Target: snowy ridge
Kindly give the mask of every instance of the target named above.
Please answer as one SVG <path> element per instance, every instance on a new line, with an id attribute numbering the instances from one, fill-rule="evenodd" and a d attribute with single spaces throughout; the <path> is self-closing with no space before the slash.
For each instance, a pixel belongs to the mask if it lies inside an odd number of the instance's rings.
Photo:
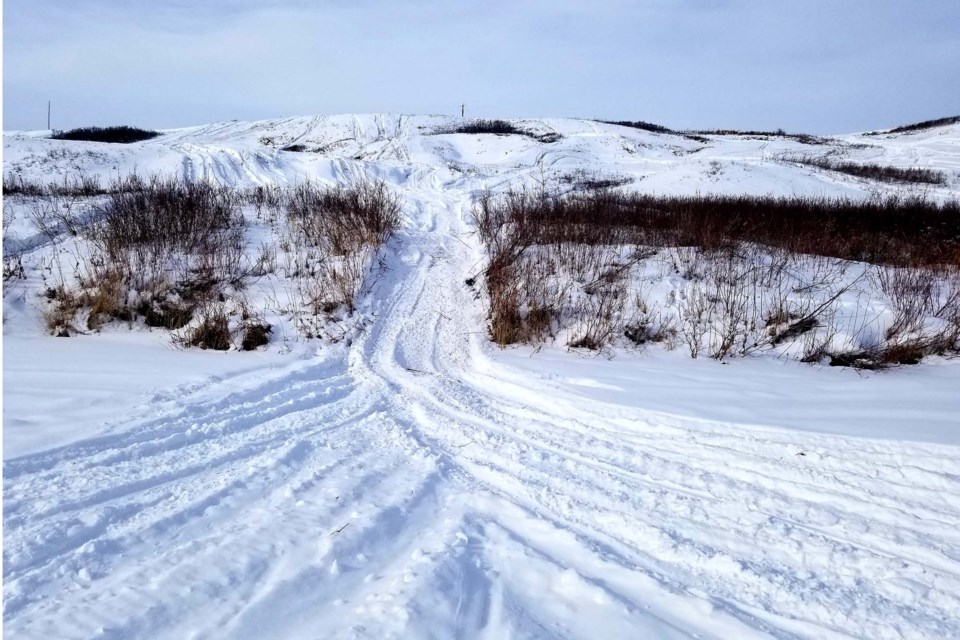
<path id="1" fill-rule="evenodd" d="M 97 145 L 92 158 L 78 150 L 42 161 L 52 142 L 20 135 L 5 136 L 5 170 L 33 176 L 66 173 L 75 165 L 107 176 L 116 166 L 245 184 L 362 175 L 382 177 L 405 196 L 408 224 L 388 245 L 385 271 L 368 298 L 374 321 L 355 341 L 302 357 L 267 360 L 261 369 L 229 375 L 179 392 L 156 390 L 150 403 L 111 418 L 106 434 L 4 460 L 4 629 L 16 638 L 382 637 L 781 637 L 941 638 L 960 636 L 960 447 L 890 439 L 855 438 L 685 416 L 571 393 L 563 382 L 530 375 L 488 345 L 483 334 L 484 310 L 463 282 L 475 273 L 482 254 L 468 220 L 473 197 L 480 189 L 535 184 L 545 171 L 583 170 L 642 177 L 637 188 L 670 191 L 826 192 L 868 196 L 874 185 L 770 160 L 771 154 L 803 146 L 791 141 L 717 140 L 710 144 L 583 121 L 520 121 L 531 128 L 566 136 L 551 145 L 517 137 L 421 135 L 446 119 L 373 115 L 302 118 L 256 123 L 229 123 L 175 131 L 128 149 Z M 955 194 L 960 163 L 960 127 L 846 150 L 851 156 L 955 171 L 935 197 Z M 288 144 L 317 145 L 319 152 L 286 152 L 264 145 L 263 136 Z M 573 366 L 588 381 L 592 372 L 587 363 Z M 709 162 L 724 163 L 714 183 Z"/>
<path id="2" fill-rule="evenodd" d="M 517 169 L 612 171 L 644 181 L 644 190 L 669 193 L 682 192 L 820 193 L 833 191 L 854 195 L 874 191 L 875 185 L 807 167 L 777 164 L 776 159 L 785 154 L 838 154 L 851 161 L 937 168 L 951 171 L 951 183 L 937 193 L 944 195 L 954 192 L 960 163 L 960 124 L 906 134 L 837 136 L 824 145 L 805 144 L 791 138 L 721 135 L 702 136 L 706 143 L 678 134 L 660 134 L 587 120 L 556 119 L 516 120 L 517 126 L 537 135 L 559 134 L 559 141 L 545 144 L 524 136 L 435 135 L 461 122 L 458 118 L 393 114 L 365 115 L 311 116 L 252 122 L 227 122 L 167 131 L 153 140 L 127 145 L 65 142 L 45 139 L 46 132 L 21 133 L 7 132 L 4 136 L 4 173 L 44 181 L 80 172 L 109 179 L 133 170 L 145 175 L 176 172 L 186 179 L 209 178 L 237 185 L 293 181 L 307 177 L 329 177 L 351 161 L 362 160 L 372 172 L 378 170 L 370 164 L 410 171 L 417 167 L 441 168 L 489 177 L 492 188 L 502 180 L 514 180 L 530 172 Z M 704 171 L 713 160 L 721 162 L 721 172 Z M 283 151 L 292 145 L 303 145 L 305 152 Z"/>

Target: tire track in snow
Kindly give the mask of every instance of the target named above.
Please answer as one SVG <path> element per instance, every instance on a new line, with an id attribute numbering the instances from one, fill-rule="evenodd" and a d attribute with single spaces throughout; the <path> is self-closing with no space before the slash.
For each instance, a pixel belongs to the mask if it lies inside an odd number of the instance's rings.
<path id="1" fill-rule="evenodd" d="M 389 245 L 388 271 L 370 296 L 377 319 L 346 354 L 210 384 L 182 398 L 161 398 L 119 433 L 5 462 L 5 630 L 20 637 L 241 637 L 309 634 L 336 637 L 457 637 L 642 635 L 684 637 L 960 637 L 960 503 L 954 450 L 909 443 L 884 443 L 720 424 L 568 398 L 550 381 L 532 380 L 490 361 L 477 331 L 485 318 L 464 282 L 481 257 L 466 225 L 471 195 L 484 177 L 463 178 L 448 192 L 433 168 L 393 173 L 371 164 L 340 159 L 334 165 L 335 176 L 384 175 L 406 193 L 409 224 Z M 216 125 L 180 137 L 184 174 L 196 179 L 215 171 L 235 181 L 270 180 L 275 168 L 251 169 L 251 156 L 228 148 L 236 127 Z M 382 118 L 351 120 L 357 144 L 409 165 L 409 121 L 398 120 L 392 134 Z M 503 185 L 526 181 L 536 166 L 491 172 Z M 311 133 L 320 122 L 293 118 L 275 127 Z"/>
<path id="2" fill-rule="evenodd" d="M 450 409 L 464 393 L 455 389 L 462 381 L 431 384 L 429 375 L 412 381 L 400 369 L 445 373 L 442 335 L 443 317 L 437 318 L 437 308 L 467 308 L 469 304 L 443 304 L 441 282 L 460 282 L 465 274 L 443 273 L 432 286 L 416 283 L 410 307 L 393 309 L 387 315 L 401 322 L 386 339 L 376 339 L 374 345 L 390 345 L 390 352 L 368 354 L 370 363 L 383 366 L 381 373 L 399 388 L 417 389 L 430 405 L 415 422 L 421 430 L 435 424 L 434 432 L 424 438 L 425 446 L 441 449 L 451 460 L 469 460 L 475 450 L 479 459 L 462 468 L 466 476 L 488 483 L 507 480 L 522 493 L 505 494 L 512 503 L 530 499 L 531 486 L 558 497 L 555 501 L 537 499 L 537 512 L 591 514 L 640 514 L 631 527 L 652 512 L 641 540 L 629 541 L 637 552 L 650 534 L 665 536 L 665 547 L 680 545 L 681 553 L 666 553 L 652 560 L 679 568 L 677 584 L 702 583 L 705 591 L 720 592 L 731 600 L 753 591 L 752 607 L 781 611 L 801 621 L 827 625 L 842 633 L 855 617 L 854 629 L 869 629 L 878 636 L 898 635 L 895 627 L 875 623 L 876 610 L 898 618 L 919 633 L 944 634 L 956 629 L 948 615 L 960 605 L 955 593 L 960 566 L 943 551 L 958 542 L 954 535 L 946 545 L 922 531 L 910 532 L 911 520 L 922 530 L 930 512 L 923 503 L 914 505 L 917 515 L 903 513 L 899 478 L 880 487 L 895 486 L 894 495 L 884 503 L 858 489 L 856 473 L 852 482 L 829 483 L 825 496 L 823 478 L 800 465 L 783 464 L 784 449 L 777 447 L 776 457 L 762 455 L 763 437 L 755 432 L 745 431 L 739 442 L 715 446 L 688 438 L 689 445 L 673 450 L 671 458 L 657 459 L 658 467 L 676 467 L 671 485 L 648 476 L 640 485 L 622 473 L 624 459 L 611 460 L 598 481 L 585 485 L 581 499 L 570 505 L 569 494 L 584 482 L 585 467 L 622 447 L 610 439 L 584 457 L 577 453 L 591 432 L 591 423 L 603 423 L 601 407 L 593 407 L 579 424 L 570 425 L 570 407 L 546 417 L 541 406 L 523 422 L 499 409 L 510 404 L 490 399 L 492 384 L 475 390 L 478 401 L 465 412 Z M 870 572 L 862 573 L 863 584 L 846 585 L 846 581 L 808 586 L 811 563 L 790 561 L 798 551 L 814 561 L 812 567 L 830 574 L 837 554 L 886 573 L 904 562 L 903 583 L 914 582 L 939 604 L 931 612 L 898 601 L 904 594 L 900 587 L 869 589 Z M 689 506 L 676 510 L 663 495 L 676 499 L 678 481 L 699 475 L 687 466 L 692 453 L 713 467 L 708 478 L 699 483 L 698 490 L 728 489 L 723 500 L 684 497 Z M 791 524 L 808 520 L 819 512 L 835 522 L 864 530 L 879 529 L 880 550 L 872 549 L 870 543 L 851 542 L 854 530 L 831 535 L 825 527 L 813 532 Z M 742 524 L 724 513 L 745 498 L 757 501 L 751 509 L 760 509 L 759 517 Z M 717 574 L 704 580 L 689 580 L 692 568 L 683 566 L 685 560 L 718 564 Z M 960 523 L 956 508 L 938 512 L 945 520 L 934 527 L 941 534 Z M 437 259 L 421 260 L 429 271 L 442 263 L 454 246 L 426 252 Z M 840 621 L 832 612 L 857 599 L 863 601 L 857 612 Z M 960 488 L 955 479 L 939 475 L 936 490 Z M 548 436 L 566 431 L 573 440 L 560 446 Z M 770 545 L 780 554 L 752 553 L 757 543 Z M 653 500 L 637 503 L 620 497 L 648 493 Z M 562 466 L 542 465 L 544 454 L 561 458 Z M 664 529 L 660 519 L 673 517 L 680 526 L 675 530 Z M 656 435 L 651 441 L 668 452 L 670 441 Z M 727 548 L 715 543 L 718 526 L 726 535 Z M 594 498 L 608 494 L 609 505 L 598 504 Z M 841 438 L 823 438 L 835 444 L 848 444 Z M 897 468 L 888 467 L 885 473 L 899 476 Z M 701 541 L 685 541 L 692 531 Z M 497 458 L 514 467 L 492 464 Z M 906 535 L 915 546 L 900 543 Z M 476 463 L 486 468 L 479 478 Z M 805 608 L 813 620 L 802 620 Z M 528 436 L 521 443 L 517 431 Z M 477 442 L 478 431 L 487 441 Z M 811 607 L 811 599 L 823 601 Z"/>

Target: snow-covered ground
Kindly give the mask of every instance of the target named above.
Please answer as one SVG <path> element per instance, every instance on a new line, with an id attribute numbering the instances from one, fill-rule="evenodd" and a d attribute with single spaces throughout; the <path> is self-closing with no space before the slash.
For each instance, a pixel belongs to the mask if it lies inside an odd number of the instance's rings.
<path id="1" fill-rule="evenodd" d="M 210 178 L 239 186 L 365 175 L 384 179 L 405 200 L 405 225 L 384 251 L 385 267 L 363 304 L 368 322 L 353 340 L 331 344 L 291 337 L 254 353 L 174 351 L 165 333 L 114 329 L 69 339 L 45 336 L 29 280 L 4 296 L 4 631 L 16 638 L 352 637 L 680 637 L 943 638 L 960 636 L 960 365 L 941 359 L 877 375 L 758 357 L 720 363 L 655 349 L 587 357 L 555 345 L 498 350 L 486 341 L 483 304 L 463 282 L 476 273 L 484 256 L 469 221 L 473 199 L 481 190 L 533 185 L 573 172 L 634 178 L 633 188 L 662 193 L 819 193 L 867 196 L 893 188 L 775 159 L 785 154 L 826 152 L 788 139 L 712 137 L 706 142 L 579 120 L 519 120 L 526 129 L 565 136 L 552 144 L 520 136 L 426 135 L 451 123 L 447 118 L 373 115 L 226 123 L 173 131 L 133 146 L 56 142 L 37 133 L 4 135 L 4 172 L 43 182 L 82 172 L 107 179 L 133 171 Z M 924 190 L 932 198 L 955 197 L 960 189 L 960 126 L 894 136 L 843 136 L 829 147 L 856 161 L 945 169 L 948 185 Z M 36 253 L 50 250 L 21 218 L 12 219 L 6 239 Z M 306 153 L 279 150 L 303 143 Z"/>

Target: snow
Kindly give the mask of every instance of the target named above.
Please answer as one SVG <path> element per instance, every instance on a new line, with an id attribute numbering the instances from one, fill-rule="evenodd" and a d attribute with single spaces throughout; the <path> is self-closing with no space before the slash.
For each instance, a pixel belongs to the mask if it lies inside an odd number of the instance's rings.
<path id="1" fill-rule="evenodd" d="M 452 122 L 449 118 L 371 115 L 224 123 L 171 131 L 151 141 L 123 146 L 59 142 L 32 133 L 4 135 L 4 171 L 47 181 L 81 170 L 107 178 L 133 170 L 215 178 L 237 186 L 381 176 L 406 200 L 405 225 L 384 251 L 385 268 L 361 307 L 366 322 L 351 340 L 332 344 L 289 336 L 256 353 L 204 353 L 171 349 L 168 334 L 116 327 L 88 336 L 53 338 L 43 334 L 35 304 L 38 280 L 16 285 L 4 295 L 4 631 L 17 638 L 370 637 L 946 638 L 960 635 L 960 366 L 944 359 L 877 375 L 814 367 L 770 357 L 735 359 L 725 364 L 652 348 L 587 357 L 554 344 L 498 350 L 484 338 L 484 308 L 464 281 L 476 273 L 483 256 L 469 220 L 472 199 L 483 187 L 499 191 L 575 170 L 636 178 L 633 188 L 669 193 L 830 193 L 864 197 L 891 188 L 771 159 L 804 147 L 795 141 L 712 136 L 709 143 L 579 120 L 524 120 L 518 125 L 566 136 L 554 144 L 513 136 L 426 135 Z M 843 136 L 835 145 L 856 160 L 947 169 L 950 182 L 927 192 L 933 198 L 955 197 L 960 180 L 960 126 L 903 135 Z M 15 217 L 9 230 L 24 239 L 30 227 Z M 319 151 L 299 153 L 279 150 L 295 142 Z M 41 241 L 28 244 L 31 257 L 51 250 Z"/>
<path id="2" fill-rule="evenodd" d="M 174 349 L 167 335 L 154 334 L 148 338 L 131 333 L 111 333 L 94 340 L 51 339 L 45 335 L 6 340 L 4 346 L 4 453 L 9 458 L 58 446 L 128 426 L 122 421 L 114 424 L 110 419 L 130 411 L 142 403 L 152 403 L 186 393 L 192 388 L 214 381 L 226 384 L 230 377 L 264 369 L 281 360 L 274 354 L 266 352 L 236 354 Z"/>
<path id="3" fill-rule="evenodd" d="M 533 379 L 550 381 L 563 390 L 560 396 L 587 402 L 596 400 L 663 413 L 663 420 L 679 415 L 712 423 L 723 423 L 892 440 L 910 440 L 953 445 L 960 444 L 960 432 L 956 431 L 958 399 L 953 390 L 960 389 L 960 367 L 950 360 L 927 360 L 922 368 L 904 368 L 891 375 L 824 366 L 798 366 L 793 362 L 758 357 L 721 365 L 710 359 L 691 360 L 685 352 L 658 352 L 650 349 L 641 354 L 621 353 L 610 359 L 552 349 L 534 353 L 529 348 L 508 350 L 497 356 L 498 377 L 518 382 Z M 696 402 L 691 402 L 691 389 L 696 389 Z"/>

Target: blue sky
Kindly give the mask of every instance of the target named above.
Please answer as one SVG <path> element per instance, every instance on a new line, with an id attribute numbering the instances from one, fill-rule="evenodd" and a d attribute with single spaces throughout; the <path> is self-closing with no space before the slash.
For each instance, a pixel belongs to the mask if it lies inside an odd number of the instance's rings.
<path id="1" fill-rule="evenodd" d="M 563 0 L 456 2 L 353 0 L 323 1 L 229 0 L 153 2 L 142 0 L 8 0 L 4 4 L 3 129 L 45 128 L 47 99 L 53 100 L 54 128 L 123 123 L 162 128 L 233 119 L 251 119 L 315 113 L 365 112 L 456 113 L 464 101 L 469 115 L 492 117 L 566 116 L 645 120 L 679 128 L 775 128 L 822 133 L 864 130 L 960 113 L 960 0 L 671 0 L 576 2 Z"/>

